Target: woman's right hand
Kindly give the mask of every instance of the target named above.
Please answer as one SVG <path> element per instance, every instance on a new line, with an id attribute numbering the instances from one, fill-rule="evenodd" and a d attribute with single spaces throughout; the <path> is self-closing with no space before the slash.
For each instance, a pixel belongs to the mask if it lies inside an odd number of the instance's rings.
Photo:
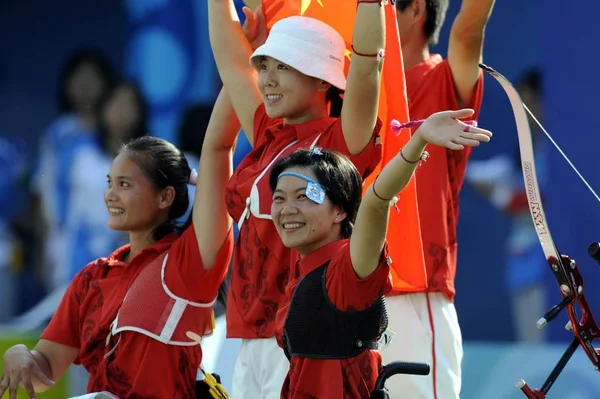
<path id="1" fill-rule="evenodd" d="M 34 381 L 52 388 L 55 384 L 41 369 L 37 363 L 33 355 L 25 345 L 16 345 L 6 351 L 3 357 L 3 375 L 0 384 L 0 399 L 8 389 L 10 399 L 17 399 L 17 391 L 20 383 L 24 388 L 31 399 L 35 398 Z"/>

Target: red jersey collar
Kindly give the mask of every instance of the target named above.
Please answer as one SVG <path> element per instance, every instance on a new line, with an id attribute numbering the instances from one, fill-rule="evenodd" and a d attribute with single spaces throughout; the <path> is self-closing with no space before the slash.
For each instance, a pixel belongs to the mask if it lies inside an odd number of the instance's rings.
<path id="1" fill-rule="evenodd" d="M 312 252 L 299 260 L 298 265 L 299 272 L 301 276 L 306 275 L 317 268 L 323 265 L 331 259 L 334 254 L 340 250 L 343 246 L 348 244 L 349 239 L 341 239 L 328 244 Z"/>
<path id="2" fill-rule="evenodd" d="M 179 236 L 175 233 L 171 233 L 164 237 L 158 242 L 143 249 L 138 256 L 146 253 L 151 252 L 159 253 L 164 251 L 169 248 L 172 244 Z M 106 263 L 109 266 L 123 266 L 127 265 L 123 261 L 123 260 L 130 250 L 131 244 L 126 244 L 116 250 L 108 256 Z"/>
<path id="3" fill-rule="evenodd" d="M 332 124 L 337 118 L 326 117 L 324 118 L 315 119 L 301 124 L 284 124 L 283 120 L 278 120 L 278 123 L 271 126 L 266 129 L 266 132 L 272 135 L 276 135 L 282 132 L 291 132 L 299 140 L 304 140 L 315 136 L 322 133 L 326 127 Z"/>

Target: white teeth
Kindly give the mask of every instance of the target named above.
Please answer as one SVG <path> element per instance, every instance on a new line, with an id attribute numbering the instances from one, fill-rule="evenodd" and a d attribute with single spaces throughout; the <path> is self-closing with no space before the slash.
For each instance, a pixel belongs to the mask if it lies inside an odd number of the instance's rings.
<path id="1" fill-rule="evenodd" d="M 277 100 L 282 98 L 282 95 L 276 94 L 269 94 L 266 96 L 268 100 Z"/>
<path id="2" fill-rule="evenodd" d="M 303 226 L 305 224 L 299 223 L 284 223 L 283 226 L 286 229 L 290 229 L 299 228 Z"/>
<path id="3" fill-rule="evenodd" d="M 117 208 L 108 208 L 109 212 L 112 214 L 123 214 L 125 211 L 123 209 Z"/>

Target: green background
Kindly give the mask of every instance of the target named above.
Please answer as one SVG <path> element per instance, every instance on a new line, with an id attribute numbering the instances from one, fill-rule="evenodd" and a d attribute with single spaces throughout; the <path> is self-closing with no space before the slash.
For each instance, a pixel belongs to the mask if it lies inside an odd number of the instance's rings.
<path id="1" fill-rule="evenodd" d="M 0 354 L 4 354 L 11 346 L 18 344 L 24 344 L 33 349 L 39 338 L 39 335 L 30 335 L 8 336 L 0 337 Z M 57 382 L 56 386 L 46 392 L 37 394 L 37 399 L 63 399 L 68 398 L 67 388 L 68 384 L 68 375 L 65 375 L 61 380 Z M 27 393 L 21 388 L 19 388 L 17 399 L 28 399 Z M 2 399 L 8 399 L 9 395 L 7 391 L 2 397 Z M 3 367 L 3 361 L 0 357 L 0 367 Z"/>

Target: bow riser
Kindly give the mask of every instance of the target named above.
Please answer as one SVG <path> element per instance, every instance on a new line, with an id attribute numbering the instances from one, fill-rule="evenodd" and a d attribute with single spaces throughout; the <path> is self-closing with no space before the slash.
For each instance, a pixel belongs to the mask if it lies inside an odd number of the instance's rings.
<path id="1" fill-rule="evenodd" d="M 570 298 L 573 300 L 566 306 L 567 313 L 570 321 L 566 329 L 571 329 L 575 337 L 579 339 L 583 349 L 597 371 L 600 367 L 600 350 L 594 348 L 592 342 L 597 339 L 600 339 L 600 329 L 592 313 L 584 293 L 584 282 L 576 262 L 567 256 L 562 256 L 562 265 L 568 265 L 568 277 L 560 270 L 560 266 L 555 263 L 550 263 L 550 266 L 559 284 L 559 288 L 563 299 Z M 578 305 L 581 315 L 578 317 Z M 568 290 L 564 289 L 568 286 Z"/>

